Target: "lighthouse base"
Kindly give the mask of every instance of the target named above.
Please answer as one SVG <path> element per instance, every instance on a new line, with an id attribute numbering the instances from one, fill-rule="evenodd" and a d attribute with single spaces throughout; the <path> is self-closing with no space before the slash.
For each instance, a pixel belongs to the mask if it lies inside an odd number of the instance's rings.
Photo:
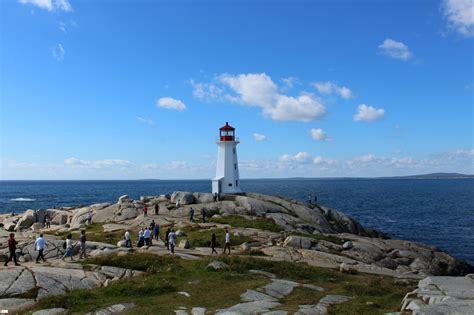
<path id="1" fill-rule="evenodd" d="M 218 178 L 212 179 L 212 191 L 213 195 L 215 193 L 219 194 L 224 193 L 231 193 L 229 194 L 236 193 L 240 193 L 242 192 L 239 187 L 236 187 L 236 185 L 240 185 L 239 184 L 237 180 L 236 183 L 227 183 L 224 181 L 224 177 L 220 178 Z"/>

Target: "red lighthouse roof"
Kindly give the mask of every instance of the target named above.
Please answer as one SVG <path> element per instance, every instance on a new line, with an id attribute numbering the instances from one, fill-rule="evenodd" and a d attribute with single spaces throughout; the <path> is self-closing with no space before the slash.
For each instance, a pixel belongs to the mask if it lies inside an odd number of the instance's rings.
<path id="1" fill-rule="evenodd" d="M 227 124 L 219 129 L 222 131 L 232 131 L 236 129 L 234 128 L 228 124 L 228 122 L 225 123 Z"/>

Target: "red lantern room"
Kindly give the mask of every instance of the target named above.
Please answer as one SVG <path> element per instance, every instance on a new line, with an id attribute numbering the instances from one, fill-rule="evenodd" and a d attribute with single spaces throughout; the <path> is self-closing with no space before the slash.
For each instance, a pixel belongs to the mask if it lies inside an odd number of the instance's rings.
<path id="1" fill-rule="evenodd" d="M 220 129 L 220 141 L 235 141 L 235 128 L 234 128 L 227 123 L 229 122 L 226 122 L 226 125 L 221 128 Z"/>

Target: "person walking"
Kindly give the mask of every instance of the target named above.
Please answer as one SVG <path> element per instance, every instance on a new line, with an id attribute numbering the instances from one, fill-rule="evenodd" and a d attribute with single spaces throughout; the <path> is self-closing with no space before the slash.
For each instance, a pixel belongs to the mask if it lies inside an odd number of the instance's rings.
<path id="1" fill-rule="evenodd" d="M 145 205 L 143 209 L 144 218 L 145 217 L 147 217 L 148 209 L 146 205 Z"/>
<path id="2" fill-rule="evenodd" d="M 214 232 L 211 237 L 211 243 L 210 241 L 211 250 L 212 248 L 211 254 L 218 254 L 216 250 L 215 249 L 216 245 L 217 247 L 217 240 L 216 235 Z"/>
<path id="3" fill-rule="evenodd" d="M 194 210 L 191 206 L 189 213 L 190 217 L 190 221 L 193 222 L 194 222 Z"/>
<path id="4" fill-rule="evenodd" d="M 72 262 L 73 260 L 74 262 L 73 255 L 73 247 L 72 238 L 72 234 L 68 234 L 68 235 L 65 242 L 65 252 L 62 258 L 60 259 L 64 261 L 66 257 L 70 257 Z"/>
<path id="5" fill-rule="evenodd" d="M 169 235 L 171 232 L 170 228 L 168 228 L 165 234 L 165 245 L 168 250 L 170 249 L 169 246 Z"/>
<path id="6" fill-rule="evenodd" d="M 172 228 L 171 230 L 168 237 L 170 239 L 168 240 L 171 253 L 174 253 L 174 251 L 176 244 L 176 234 Z"/>
<path id="7" fill-rule="evenodd" d="M 144 244 L 144 230 L 145 229 L 141 228 L 138 234 L 138 240 L 137 247 L 142 247 Z"/>
<path id="8" fill-rule="evenodd" d="M 39 263 L 39 260 L 42 259 L 44 263 L 46 261 L 44 257 L 44 253 L 43 253 L 45 245 L 45 241 L 43 237 L 43 234 L 40 234 L 38 238 L 36 239 L 35 244 L 35 248 L 38 252 L 37 258 L 36 259 L 36 263 Z"/>
<path id="9" fill-rule="evenodd" d="M 18 243 L 15 239 L 15 235 L 14 233 L 10 233 L 9 235 L 8 244 L 9 252 L 9 256 L 7 260 L 4 264 L 4 266 L 7 266 L 9 261 L 13 260 L 15 264 L 15 266 L 20 266 L 20 264 L 18 264 L 16 256 L 16 246 Z"/>
<path id="10" fill-rule="evenodd" d="M 86 258 L 86 239 L 85 230 L 81 230 L 81 233 L 79 238 L 80 246 L 80 254 L 79 259 Z"/>
<path id="11" fill-rule="evenodd" d="M 124 237 L 125 241 L 125 246 L 128 248 L 132 248 L 132 245 L 131 238 L 129 230 L 126 230 Z"/>
<path id="12" fill-rule="evenodd" d="M 143 236 L 145 245 L 147 246 L 151 246 L 151 233 L 148 227 L 144 230 Z"/>
<path id="13" fill-rule="evenodd" d="M 156 202 L 154 205 L 154 209 L 155 215 L 158 215 L 159 213 L 159 206 Z"/>
<path id="14" fill-rule="evenodd" d="M 86 216 L 86 225 L 91 225 L 92 223 L 92 212 L 88 212 Z"/>
<path id="15" fill-rule="evenodd" d="M 202 208 L 201 211 L 202 219 L 205 224 L 206 222 L 206 217 L 207 213 L 206 208 Z"/>
<path id="16" fill-rule="evenodd" d="M 154 238 L 155 240 L 159 240 L 159 225 L 157 224 L 155 224 L 153 230 Z"/>
<path id="17" fill-rule="evenodd" d="M 50 220 L 46 214 L 44 218 L 43 224 L 45 228 L 50 228 Z"/>
<path id="18" fill-rule="evenodd" d="M 228 249 L 229 254 L 231 254 L 231 250 L 230 246 L 231 238 L 230 233 L 228 229 L 224 230 L 226 231 L 225 236 L 225 242 L 224 249 L 223 253 L 225 254 L 226 253 L 226 249 Z"/>
<path id="19" fill-rule="evenodd" d="M 153 219 L 149 226 L 150 230 L 150 231 L 154 231 L 154 227 L 156 224 L 154 220 Z"/>

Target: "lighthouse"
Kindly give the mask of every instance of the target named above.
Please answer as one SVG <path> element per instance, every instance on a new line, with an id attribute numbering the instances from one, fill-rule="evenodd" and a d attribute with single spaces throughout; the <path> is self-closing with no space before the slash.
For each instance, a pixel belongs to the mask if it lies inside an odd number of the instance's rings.
<path id="1" fill-rule="evenodd" d="M 215 142 L 218 146 L 218 151 L 216 169 L 216 175 L 214 179 L 212 179 L 212 193 L 240 193 L 241 191 L 240 187 L 238 163 L 237 156 L 237 152 L 236 148 L 239 143 L 238 139 L 235 136 L 235 129 L 227 123 L 219 130 L 219 140 Z"/>

